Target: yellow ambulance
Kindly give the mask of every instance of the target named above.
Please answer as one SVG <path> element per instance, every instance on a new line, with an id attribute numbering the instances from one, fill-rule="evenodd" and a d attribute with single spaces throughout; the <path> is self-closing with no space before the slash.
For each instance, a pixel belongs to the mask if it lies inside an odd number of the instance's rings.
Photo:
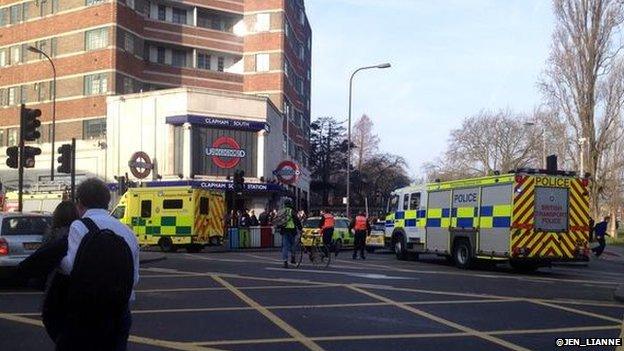
<path id="1" fill-rule="evenodd" d="M 158 187 L 130 188 L 120 199 L 116 207 L 110 213 L 133 230 L 141 246 L 147 246 L 158 245 L 164 252 L 173 252 L 184 246 L 188 252 L 197 252 L 207 245 L 220 245 L 224 236 L 225 192 L 194 188 L 190 186 Z"/>

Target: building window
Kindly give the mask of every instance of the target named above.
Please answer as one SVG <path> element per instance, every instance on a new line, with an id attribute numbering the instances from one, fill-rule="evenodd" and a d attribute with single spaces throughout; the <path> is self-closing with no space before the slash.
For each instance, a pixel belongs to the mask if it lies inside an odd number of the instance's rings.
<path id="1" fill-rule="evenodd" d="M 98 138 L 106 135 L 106 118 L 99 119 L 83 120 L 83 139 L 89 139 Z"/>
<path id="2" fill-rule="evenodd" d="M 91 50 L 100 49 L 108 46 L 108 28 L 101 28 L 99 29 L 90 30 L 85 32 L 85 50 Z"/>
<path id="3" fill-rule="evenodd" d="M 182 50 L 172 50 L 172 65 L 175 67 L 186 67 L 186 52 Z"/>
<path id="4" fill-rule="evenodd" d="M 157 63 L 164 64 L 165 64 L 165 48 L 163 47 L 158 47 L 157 50 Z"/>
<path id="5" fill-rule="evenodd" d="M 290 70 L 288 61 L 284 59 L 284 73 L 287 78 L 289 76 L 289 72 Z"/>
<path id="6" fill-rule="evenodd" d="M 8 142 L 8 146 L 14 146 L 18 144 L 18 128 L 9 128 L 7 133 L 8 135 L 8 139 L 7 137 Z"/>
<path id="7" fill-rule="evenodd" d="M 126 0 L 126 4 L 129 8 L 134 9 L 135 5 L 135 4 L 134 0 Z"/>
<path id="8" fill-rule="evenodd" d="M 198 53 L 197 58 L 197 68 L 209 70 L 211 69 L 211 55 L 203 53 Z"/>
<path id="9" fill-rule="evenodd" d="M 219 72 L 223 72 L 224 70 L 224 57 L 218 57 L 218 62 L 217 69 Z"/>
<path id="10" fill-rule="evenodd" d="M 11 87 L 9 88 L 8 89 L 8 99 L 7 97 L 8 104 L 9 106 L 17 104 L 16 103 L 16 91 L 17 93 L 16 87 Z"/>
<path id="11" fill-rule="evenodd" d="M 49 55 L 52 57 L 55 57 L 57 53 L 57 39 L 58 38 L 54 37 L 50 39 L 50 51 Z"/>
<path id="12" fill-rule="evenodd" d="M 58 12 L 59 4 L 59 0 L 52 0 L 51 3 L 51 13 L 53 14 Z"/>
<path id="13" fill-rule="evenodd" d="M 173 10 L 173 16 L 172 20 L 174 23 L 183 24 L 187 24 L 187 12 L 185 9 L 175 8 L 175 7 L 171 10 Z"/>
<path id="14" fill-rule="evenodd" d="M 290 36 L 290 26 L 288 22 L 289 21 L 285 21 L 284 24 L 284 28 L 285 36 L 288 37 Z"/>
<path id="15" fill-rule="evenodd" d="M 97 4 L 104 2 L 104 0 L 86 0 L 86 5 L 89 6 Z"/>
<path id="16" fill-rule="evenodd" d="M 124 50 L 128 52 L 133 54 L 135 49 L 135 40 L 134 36 L 130 33 L 127 33 L 127 31 L 124 35 Z"/>
<path id="17" fill-rule="evenodd" d="M 21 62 L 21 56 L 22 58 L 21 51 L 21 47 L 19 46 L 14 46 L 10 48 L 10 58 L 11 64 L 15 64 Z"/>
<path id="18" fill-rule="evenodd" d="M 7 65 L 7 51 L 3 49 L 1 50 L 0 51 L 0 67 L 3 67 Z"/>
<path id="19" fill-rule="evenodd" d="M 12 24 L 16 24 L 22 21 L 23 19 L 22 6 L 23 5 L 19 4 L 10 7 L 10 23 Z"/>
<path id="20" fill-rule="evenodd" d="M 39 82 L 34 84 L 34 89 L 36 93 L 36 101 L 39 102 L 43 101 L 45 98 L 45 87 L 44 89 L 45 83 L 41 82 Z"/>
<path id="21" fill-rule="evenodd" d="M 126 94 L 134 93 L 134 81 L 132 78 L 128 77 L 123 77 L 123 93 Z"/>
<path id="22" fill-rule="evenodd" d="M 268 13 L 261 13 L 256 15 L 256 23 L 255 28 L 256 32 L 260 32 L 269 31 L 270 29 L 270 14 Z"/>
<path id="23" fill-rule="evenodd" d="M 107 78 L 107 74 L 93 74 L 85 76 L 84 81 L 84 89 L 85 95 L 93 95 L 106 94 L 108 85 Z"/>
<path id="24" fill-rule="evenodd" d="M 0 129 L 0 147 L 5 146 L 5 131 L 4 129 Z"/>
<path id="25" fill-rule="evenodd" d="M 27 86 L 26 85 L 22 85 L 21 87 L 20 85 L 20 91 L 19 95 L 20 99 L 20 103 L 24 104 L 28 102 L 27 100 L 28 100 Z"/>
<path id="26" fill-rule="evenodd" d="M 158 20 L 163 21 L 167 20 L 166 19 L 166 6 L 162 5 L 158 5 Z"/>
<path id="27" fill-rule="evenodd" d="M 9 24 L 8 17 L 8 9 L 6 8 L 1 8 L 0 11 L 0 26 L 5 26 Z"/>
<path id="28" fill-rule="evenodd" d="M 256 71 L 259 72 L 265 72 L 269 71 L 270 67 L 270 63 L 269 54 L 256 54 Z"/>
<path id="29" fill-rule="evenodd" d="M 299 9 L 299 16 L 300 24 L 303 25 L 305 24 L 305 14 L 303 10 L 301 9 Z"/>

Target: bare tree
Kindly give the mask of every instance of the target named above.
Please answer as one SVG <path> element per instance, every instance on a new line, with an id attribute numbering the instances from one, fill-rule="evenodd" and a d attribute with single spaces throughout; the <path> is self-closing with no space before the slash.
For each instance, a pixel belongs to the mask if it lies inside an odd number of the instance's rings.
<path id="1" fill-rule="evenodd" d="M 357 120 L 353 127 L 353 135 L 352 140 L 354 147 L 352 150 L 355 162 L 356 168 L 358 171 L 362 171 L 362 165 L 373 157 L 377 153 L 379 145 L 379 138 L 373 131 L 374 124 L 370 118 L 365 114 Z"/>
<path id="2" fill-rule="evenodd" d="M 431 164 L 426 165 L 426 169 L 429 179 L 441 179 L 446 180 L 488 175 L 495 171 L 506 172 L 523 167 L 527 167 L 538 162 L 540 153 L 536 150 L 541 150 L 540 135 L 532 132 L 526 124 L 528 120 L 526 116 L 515 114 L 508 110 L 502 110 L 497 112 L 483 111 L 476 115 L 465 119 L 460 128 L 452 131 L 447 150 L 442 158 Z"/>
<path id="3" fill-rule="evenodd" d="M 612 130 L 618 117 L 613 111 L 618 104 L 611 100 L 617 93 L 610 97 L 609 88 L 605 83 L 616 65 L 616 58 L 621 48 L 615 37 L 623 20 L 623 7 L 621 1 L 613 0 L 553 0 L 554 12 L 557 21 L 550 56 L 544 78 L 540 85 L 552 107 L 561 113 L 572 128 L 575 140 L 586 139 L 588 148 L 587 170 L 593 175 L 594 179 L 590 186 L 593 212 L 595 216 L 599 210 L 599 197 L 605 182 L 598 173 L 602 156 L 611 144 Z M 601 89 L 606 90 L 604 94 L 600 93 Z"/>

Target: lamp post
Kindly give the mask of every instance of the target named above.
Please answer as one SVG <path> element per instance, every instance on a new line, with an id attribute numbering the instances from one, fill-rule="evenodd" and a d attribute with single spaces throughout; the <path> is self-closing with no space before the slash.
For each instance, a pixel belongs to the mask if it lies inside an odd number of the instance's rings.
<path id="1" fill-rule="evenodd" d="M 542 165 L 543 169 L 546 169 L 546 130 L 545 125 L 542 124 L 542 152 Z M 537 125 L 535 122 L 525 122 L 524 125 L 526 126 L 533 127 Z"/>
<path id="2" fill-rule="evenodd" d="M 349 84 L 349 95 L 348 118 L 348 150 L 347 169 L 346 176 L 347 174 L 346 205 L 346 213 L 347 217 L 350 217 L 350 173 L 351 151 L 351 130 L 352 108 L 352 96 L 353 80 L 356 74 L 361 71 L 371 69 L 384 69 L 392 67 L 390 63 L 384 63 L 378 65 L 361 67 L 357 69 L 351 74 Z"/>
<path id="3" fill-rule="evenodd" d="M 51 147 L 51 161 L 50 180 L 53 181 L 54 180 L 55 150 L 55 133 L 56 111 L 56 71 L 55 66 L 52 60 L 45 52 L 40 49 L 33 46 L 28 46 L 29 51 L 43 55 L 49 62 L 52 68 L 53 74 L 52 100 L 52 124 Z"/>

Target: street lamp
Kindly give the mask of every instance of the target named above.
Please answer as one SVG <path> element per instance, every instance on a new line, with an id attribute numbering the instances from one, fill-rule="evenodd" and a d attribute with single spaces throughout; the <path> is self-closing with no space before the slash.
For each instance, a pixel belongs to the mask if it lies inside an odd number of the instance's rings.
<path id="1" fill-rule="evenodd" d="M 54 180 L 55 150 L 55 133 L 56 111 L 56 71 L 55 66 L 52 60 L 45 52 L 40 49 L 33 46 L 28 46 L 28 50 L 34 53 L 37 53 L 44 56 L 49 62 L 52 68 L 53 74 L 52 102 L 52 125 L 51 148 L 51 161 L 50 180 L 53 181 Z"/>
<path id="2" fill-rule="evenodd" d="M 546 169 L 546 130 L 545 125 L 542 124 L 542 159 L 543 169 Z M 536 123 L 532 122 L 525 122 L 524 125 L 529 127 L 533 127 L 537 125 Z"/>
<path id="3" fill-rule="evenodd" d="M 390 63 L 384 63 L 378 65 L 361 67 L 355 70 L 351 75 L 349 85 L 349 96 L 348 119 L 348 158 L 346 168 L 347 166 L 347 180 L 346 203 L 346 213 L 347 217 L 350 217 L 350 173 L 351 151 L 351 130 L 352 108 L 352 94 L 353 80 L 356 74 L 362 70 L 375 69 L 384 69 L 392 67 Z"/>

